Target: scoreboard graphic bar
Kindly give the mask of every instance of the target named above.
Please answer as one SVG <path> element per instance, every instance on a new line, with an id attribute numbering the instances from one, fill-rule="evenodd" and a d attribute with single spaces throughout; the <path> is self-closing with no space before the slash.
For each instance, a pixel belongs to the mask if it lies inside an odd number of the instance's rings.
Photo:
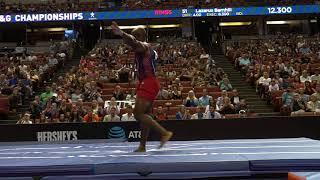
<path id="1" fill-rule="evenodd" d="M 266 16 L 271 15 L 298 14 L 309 14 L 320 13 L 320 5 L 297 5 L 295 6 L 278 6 L 256 7 L 247 7 L 225 8 L 216 8 L 194 9 L 186 9 L 164 10 L 152 10 L 130 11 L 115 11 L 93 12 L 50 13 L 40 14 L 0 14 L 0 23 L 7 23 L 30 22 L 39 22 L 62 21 L 76 21 L 99 20 L 108 20 L 131 19 L 143 19 L 166 18 L 186 18 L 207 17 L 211 17 L 218 16 L 216 17 L 235 16 L 253 16 L 262 15 Z"/>

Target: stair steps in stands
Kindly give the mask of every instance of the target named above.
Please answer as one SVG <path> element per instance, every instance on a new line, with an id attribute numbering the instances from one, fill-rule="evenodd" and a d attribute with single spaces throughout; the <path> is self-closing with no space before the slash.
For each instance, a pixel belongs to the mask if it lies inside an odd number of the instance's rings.
<path id="1" fill-rule="evenodd" d="M 39 95 L 43 92 L 45 91 L 45 87 L 48 85 L 50 85 L 55 81 L 56 81 L 59 76 L 60 76 L 64 77 L 65 75 L 72 67 L 77 66 L 78 66 L 80 62 L 81 56 L 88 52 L 88 51 L 83 50 L 79 49 L 75 49 L 73 53 L 73 55 L 71 59 L 65 61 L 65 63 L 63 67 L 59 69 L 58 70 L 55 74 L 53 74 L 52 78 L 44 82 L 44 86 L 40 87 L 38 91 L 34 93 L 34 96 L 29 99 L 31 100 L 27 100 L 23 105 L 18 108 L 16 113 L 10 113 L 8 116 L 8 120 L 1 121 L 2 125 L 5 122 L 16 123 L 19 119 L 21 114 L 22 114 L 29 110 L 30 104 L 32 100 L 33 100 L 35 95 Z"/>
<path id="2" fill-rule="evenodd" d="M 245 98 L 249 106 L 249 109 L 254 112 L 259 114 L 265 114 L 263 115 L 270 113 L 270 115 L 276 115 L 279 113 L 274 113 L 273 107 L 272 106 L 267 104 L 267 102 L 262 100 L 257 94 L 255 88 L 251 87 L 250 85 L 246 83 L 240 73 L 236 70 L 234 68 L 233 64 L 230 62 L 228 60 L 225 56 L 221 55 L 213 55 L 213 59 L 214 59 L 218 67 L 219 67 L 223 68 L 224 72 L 228 74 L 229 78 L 230 81 L 233 87 L 233 88 L 237 89 L 241 97 Z"/>

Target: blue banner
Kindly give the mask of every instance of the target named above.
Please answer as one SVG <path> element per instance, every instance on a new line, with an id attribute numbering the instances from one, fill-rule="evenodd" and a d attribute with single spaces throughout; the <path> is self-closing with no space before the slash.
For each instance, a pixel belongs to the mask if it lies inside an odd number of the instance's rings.
<path id="1" fill-rule="evenodd" d="M 64 13 L 57 13 L 35 14 L 18 14 L 8 15 L 4 14 L 0 15 L 0 22 L 3 23 L 26 22 L 39 22 L 62 21 L 73 21 L 96 20 L 108 20 L 131 19 L 143 19 L 166 18 L 176 18 L 199 17 L 226 16 L 237 16 L 260 15 L 272 15 L 295 14 L 303 14 L 320 13 L 320 5 L 298 5 L 296 6 L 289 6 L 255 7 L 220 8 L 194 9 L 159 10 L 152 10 L 130 11 L 116 11 L 94 12 L 86 12 Z"/>

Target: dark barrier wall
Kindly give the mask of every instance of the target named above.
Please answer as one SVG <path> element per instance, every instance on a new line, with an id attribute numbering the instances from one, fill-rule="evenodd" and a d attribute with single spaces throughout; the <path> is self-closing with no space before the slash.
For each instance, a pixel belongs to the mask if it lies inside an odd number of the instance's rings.
<path id="1" fill-rule="evenodd" d="M 270 117 L 268 118 L 227 119 L 217 120 L 188 120 L 182 121 L 176 120 L 160 122 L 165 127 L 174 132 L 173 140 L 195 140 L 218 139 L 241 139 L 264 138 L 282 138 L 307 137 L 315 139 L 320 139 L 320 117 Z M 61 141 L 90 139 L 111 139 L 137 141 L 140 136 L 139 124 L 136 122 L 109 122 L 111 123 L 69 124 L 45 124 L 23 125 L 1 125 L 0 130 L 1 134 L 0 141 Z M 153 140 L 158 140 L 158 135 L 153 131 L 148 139 Z"/>

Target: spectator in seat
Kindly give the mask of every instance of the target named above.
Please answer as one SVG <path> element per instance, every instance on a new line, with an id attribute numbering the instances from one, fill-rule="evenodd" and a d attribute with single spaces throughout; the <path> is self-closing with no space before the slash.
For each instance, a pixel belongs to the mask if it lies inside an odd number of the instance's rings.
<path id="1" fill-rule="evenodd" d="M 232 97 L 230 99 L 232 104 L 235 105 L 239 103 L 240 103 L 241 99 L 242 99 L 239 95 L 239 91 L 238 93 L 237 89 L 234 89 L 232 92 Z"/>
<path id="2" fill-rule="evenodd" d="M 225 77 L 219 82 L 219 86 L 221 90 L 231 91 L 232 90 L 232 86 L 228 78 L 226 77 Z"/>
<path id="3" fill-rule="evenodd" d="M 37 119 L 39 118 L 42 111 L 42 107 L 39 105 L 39 101 L 38 103 L 36 100 L 32 102 L 31 101 L 30 108 L 31 119 Z"/>
<path id="4" fill-rule="evenodd" d="M 180 90 L 179 90 L 177 86 L 172 86 L 172 91 L 170 93 L 170 98 L 174 100 L 182 99 L 182 95 Z"/>
<path id="5" fill-rule="evenodd" d="M 300 77 L 300 81 L 301 83 L 305 83 L 305 81 L 310 81 L 311 83 L 311 75 L 310 77 L 307 71 L 308 70 L 303 70 L 301 76 Z"/>
<path id="6" fill-rule="evenodd" d="M 316 95 L 314 94 L 310 96 L 310 98 L 309 102 L 307 102 L 306 108 L 308 112 L 320 112 L 320 104 L 318 100 L 317 99 Z"/>
<path id="7" fill-rule="evenodd" d="M 175 78 L 175 79 L 176 80 L 172 81 L 172 86 L 174 87 L 175 85 L 180 92 L 183 88 L 183 85 L 181 83 L 179 78 Z"/>
<path id="8" fill-rule="evenodd" d="M 72 104 L 70 119 L 70 121 L 68 122 L 75 123 L 79 123 L 83 121 L 83 115 L 82 117 L 79 113 L 79 111 L 76 104 Z"/>
<path id="9" fill-rule="evenodd" d="M 305 112 L 306 108 L 306 106 L 303 100 L 298 93 L 294 93 L 293 97 L 292 110 L 291 115 L 300 114 Z"/>
<path id="10" fill-rule="evenodd" d="M 283 77 L 282 79 L 280 75 L 277 71 L 274 76 L 274 79 L 278 85 L 281 90 L 283 87 Z"/>
<path id="11" fill-rule="evenodd" d="M 158 106 L 156 113 L 154 114 L 155 120 L 160 121 L 165 120 L 169 119 L 168 118 L 165 112 L 164 111 L 162 106 Z"/>
<path id="12" fill-rule="evenodd" d="M 157 96 L 157 99 L 160 100 L 168 100 L 169 98 L 169 92 L 163 88 L 163 85 L 161 85 L 159 92 Z"/>
<path id="13" fill-rule="evenodd" d="M 317 84 L 317 85 L 315 89 L 315 93 L 312 94 L 316 96 L 318 101 L 320 101 L 320 84 Z"/>
<path id="14" fill-rule="evenodd" d="M 271 101 L 271 94 L 274 92 L 279 91 L 280 87 L 279 89 L 279 85 L 278 82 L 274 79 L 272 79 L 270 84 L 268 88 L 268 92 L 266 94 L 267 103 L 270 103 Z"/>
<path id="15" fill-rule="evenodd" d="M 198 100 L 195 96 L 194 91 L 190 90 L 188 93 L 188 95 L 186 99 L 184 101 L 184 105 L 187 107 L 197 107 L 199 104 Z"/>
<path id="16" fill-rule="evenodd" d="M 130 92 L 131 93 L 127 93 L 126 100 L 126 101 L 130 101 L 134 102 L 136 98 L 136 92 L 134 88 L 132 88 Z"/>
<path id="17" fill-rule="evenodd" d="M 212 96 L 209 96 L 207 90 L 208 89 L 203 89 L 203 96 L 199 98 L 199 105 L 201 106 L 205 106 L 209 105 L 210 100 L 212 100 Z"/>
<path id="18" fill-rule="evenodd" d="M 272 79 L 270 84 L 269 87 L 268 92 L 271 93 L 275 91 L 279 91 L 280 87 L 279 89 L 279 85 L 278 82 L 274 79 Z"/>
<path id="19" fill-rule="evenodd" d="M 103 120 L 103 122 L 119 122 L 120 120 L 120 118 L 117 114 L 116 116 L 116 107 L 111 107 L 110 112 L 110 114 L 106 115 Z"/>
<path id="20" fill-rule="evenodd" d="M 311 81 L 311 86 L 314 92 L 316 92 L 316 88 L 318 84 L 320 84 L 320 83 L 316 82 L 318 81 Z"/>
<path id="21" fill-rule="evenodd" d="M 316 69 L 315 72 L 315 74 L 311 76 L 311 81 L 318 81 L 316 82 L 320 83 L 320 78 L 319 69 Z"/>
<path id="22" fill-rule="evenodd" d="M 224 98 L 223 105 L 220 110 L 220 113 L 223 114 L 234 114 L 235 112 L 235 108 L 233 104 L 232 105 L 229 97 L 225 97 L 227 98 Z"/>
<path id="23" fill-rule="evenodd" d="M 108 76 L 108 72 L 107 71 L 103 71 L 100 75 L 99 77 L 99 81 L 106 82 L 110 81 L 109 80 Z"/>
<path id="24" fill-rule="evenodd" d="M 30 119 L 31 114 L 27 113 L 25 113 L 20 119 L 17 123 L 18 124 L 32 124 L 31 117 Z"/>
<path id="25" fill-rule="evenodd" d="M 210 110 L 206 112 L 205 113 L 205 119 L 221 119 L 222 117 L 220 113 L 216 110 L 216 106 L 210 106 Z"/>
<path id="26" fill-rule="evenodd" d="M 64 113 L 60 113 L 59 116 L 58 123 L 66 123 L 69 121 L 65 118 L 65 114 Z"/>
<path id="27" fill-rule="evenodd" d="M 72 102 L 76 102 L 80 99 L 83 99 L 84 98 L 82 94 L 81 93 L 80 89 L 76 89 L 74 93 L 72 93 L 71 98 Z"/>
<path id="28" fill-rule="evenodd" d="M 64 98 L 61 102 L 59 109 L 59 113 L 61 114 L 65 114 L 67 112 L 71 112 L 70 106 L 69 108 L 67 105 L 67 103 L 65 99 Z"/>
<path id="29" fill-rule="evenodd" d="M 301 77 L 301 75 L 299 79 L 299 76 L 297 76 L 299 75 L 295 76 L 292 84 L 295 89 L 304 88 L 304 83 L 300 82 Z"/>
<path id="30" fill-rule="evenodd" d="M 217 81 L 219 81 L 223 80 L 224 76 L 225 78 L 225 73 L 222 68 L 217 68 L 217 74 L 216 75 Z"/>
<path id="31" fill-rule="evenodd" d="M 289 86 L 286 91 L 282 94 L 282 103 L 284 107 L 292 108 L 290 107 L 292 107 L 293 99 L 293 91 L 292 86 Z"/>
<path id="32" fill-rule="evenodd" d="M 305 95 L 304 88 L 300 88 L 299 90 L 298 88 L 298 93 L 300 96 L 300 97 L 305 104 L 309 101 L 309 98 L 310 96 L 306 94 Z"/>
<path id="33" fill-rule="evenodd" d="M 76 104 L 77 108 L 77 112 L 79 116 L 83 119 L 83 118 L 87 113 L 87 109 L 83 106 L 83 102 L 81 98 Z"/>
<path id="34" fill-rule="evenodd" d="M 191 116 L 189 110 L 186 109 L 184 105 L 180 105 L 179 108 L 179 110 L 176 114 L 176 119 L 179 120 L 186 120 L 191 119 Z"/>
<path id="35" fill-rule="evenodd" d="M 42 113 L 41 112 L 39 119 L 37 117 L 36 121 L 38 125 L 40 123 L 41 124 L 48 123 L 48 120 L 46 116 Z"/>
<path id="36" fill-rule="evenodd" d="M 196 109 L 196 113 L 191 116 L 191 119 L 205 119 L 205 113 L 201 112 L 203 111 L 201 106 L 198 106 Z"/>
<path id="37" fill-rule="evenodd" d="M 45 116 L 49 118 L 49 122 L 52 123 L 54 119 L 56 119 L 58 116 L 58 110 L 56 106 L 56 104 L 52 103 L 51 105 L 51 102 L 48 102 L 46 106 L 46 107 L 43 112 L 45 115 Z"/>
<path id="38" fill-rule="evenodd" d="M 244 73 L 248 71 L 247 70 L 251 64 L 251 62 L 248 56 L 249 55 L 243 55 L 243 56 L 239 58 L 239 63 L 240 71 L 242 74 L 246 74 Z"/>
<path id="39" fill-rule="evenodd" d="M 48 65 L 50 66 L 54 66 L 58 64 L 58 60 L 55 58 L 53 54 L 49 56 L 51 57 L 48 58 Z"/>
<path id="40" fill-rule="evenodd" d="M 46 89 L 46 91 L 40 95 L 40 99 L 42 101 L 40 102 L 47 103 L 48 100 L 52 98 L 53 94 L 53 93 L 50 86 L 47 86 Z"/>
<path id="41" fill-rule="evenodd" d="M 99 105 L 98 101 L 94 100 L 93 100 L 91 105 L 92 107 L 93 113 L 98 115 L 100 118 L 105 116 L 105 114 L 106 114 L 104 109 Z"/>
<path id="42" fill-rule="evenodd" d="M 282 72 L 283 75 L 286 75 L 291 76 L 296 74 L 297 73 L 292 66 L 292 64 L 287 61 L 285 61 L 283 65 Z"/>
<path id="43" fill-rule="evenodd" d="M 110 114 L 111 108 L 115 107 L 114 108 L 116 109 L 116 113 L 117 115 L 120 114 L 120 108 L 117 103 L 115 98 L 113 96 L 110 100 L 110 102 L 107 106 L 106 110 L 107 114 Z"/>
<path id="44" fill-rule="evenodd" d="M 18 88 L 14 88 L 13 91 L 13 93 L 9 96 L 9 100 L 10 108 L 13 112 L 17 112 L 16 111 L 19 105 L 21 105 L 22 99 L 21 101 L 21 97 L 19 91 L 19 89 Z"/>
<path id="45" fill-rule="evenodd" d="M 311 51 L 308 45 L 307 44 L 303 44 L 301 48 L 300 47 L 299 52 L 303 54 L 304 55 L 310 54 L 311 52 Z"/>
<path id="46" fill-rule="evenodd" d="M 83 117 L 83 121 L 88 123 L 93 122 L 98 122 L 100 121 L 100 117 L 99 119 L 98 115 L 94 114 L 91 108 L 88 108 L 88 113 Z"/>
<path id="47" fill-rule="evenodd" d="M 119 75 L 119 79 L 120 83 L 128 83 L 130 78 L 129 79 L 130 71 L 128 68 L 121 68 L 121 69 L 118 74 Z"/>
<path id="48" fill-rule="evenodd" d="M 268 90 L 271 80 L 271 78 L 269 76 L 268 72 L 264 72 L 263 74 L 264 75 L 260 77 L 257 84 L 257 88 L 260 96 L 261 96 L 263 99 L 265 95 Z"/>
<path id="49" fill-rule="evenodd" d="M 65 113 L 65 118 L 66 122 L 69 122 L 67 123 L 71 122 L 71 117 L 72 119 L 71 114 L 71 112 L 70 111 Z"/>
<path id="50" fill-rule="evenodd" d="M 210 87 L 208 88 L 213 87 L 217 87 L 218 86 L 218 82 L 216 78 L 216 75 L 214 74 L 210 74 L 209 77 L 207 87 Z"/>
<path id="51" fill-rule="evenodd" d="M 1 74 L 0 77 L 0 93 L 2 93 L 4 89 L 8 88 L 8 82 L 6 78 L 6 75 L 5 74 Z"/>
<path id="52" fill-rule="evenodd" d="M 133 111 L 133 107 L 131 105 L 127 105 L 126 109 L 126 113 L 122 115 L 121 120 L 122 121 L 136 121 L 135 117 L 134 119 Z"/>
<path id="53" fill-rule="evenodd" d="M 113 97 L 118 101 L 122 101 L 126 98 L 125 97 L 122 91 L 120 86 L 118 84 L 115 88 L 114 92 L 113 93 Z"/>
<path id="54" fill-rule="evenodd" d="M 226 90 L 223 90 L 220 97 L 218 97 L 216 102 L 217 108 L 217 110 L 220 110 L 222 107 L 224 103 L 224 99 L 228 97 L 228 94 Z"/>
<path id="55" fill-rule="evenodd" d="M 305 84 L 304 90 L 305 94 L 310 95 L 311 95 L 315 92 L 311 85 L 312 84 L 308 81 L 306 81 Z"/>

